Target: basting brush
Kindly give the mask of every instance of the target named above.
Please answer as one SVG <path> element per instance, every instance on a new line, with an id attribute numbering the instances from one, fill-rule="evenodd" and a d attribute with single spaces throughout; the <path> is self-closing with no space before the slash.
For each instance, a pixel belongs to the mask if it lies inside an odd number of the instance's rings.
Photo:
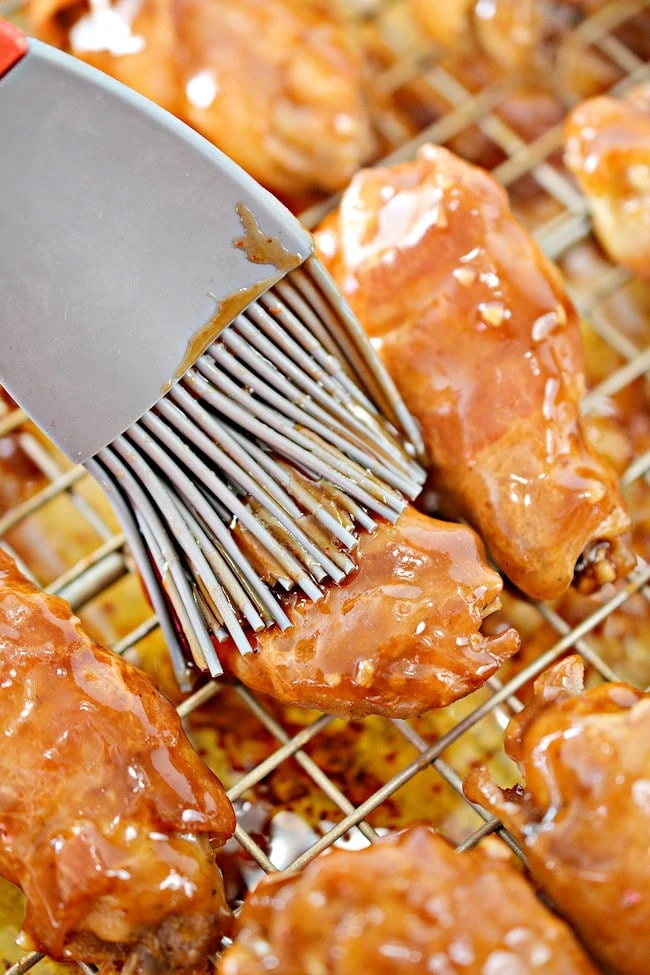
<path id="1" fill-rule="evenodd" d="M 354 568 L 358 531 L 373 531 L 378 519 L 394 521 L 423 484 L 421 435 L 362 330 L 314 254 L 311 236 L 281 204 L 202 137 L 155 105 L 105 75 L 0 21 L 0 382 L 70 460 L 84 464 L 106 491 L 121 521 L 165 633 L 180 683 L 188 684 L 188 660 L 215 675 L 221 673 L 218 643 L 230 637 L 243 654 L 251 650 L 248 634 L 270 626 L 289 627 L 282 596 L 294 590 L 318 601 L 329 584 L 341 584 Z"/>

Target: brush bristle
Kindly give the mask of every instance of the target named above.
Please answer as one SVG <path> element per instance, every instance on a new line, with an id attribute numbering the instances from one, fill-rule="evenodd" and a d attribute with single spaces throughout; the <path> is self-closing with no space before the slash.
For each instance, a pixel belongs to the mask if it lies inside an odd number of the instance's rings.
<path id="1" fill-rule="evenodd" d="M 354 554 L 358 530 L 373 531 L 377 518 L 393 521 L 421 489 L 425 474 L 416 459 L 422 449 L 418 431 L 366 338 L 320 264 L 313 257 L 242 312 L 156 405 L 94 458 L 94 466 L 130 506 L 155 571 L 197 667 L 219 674 L 218 643 L 229 636 L 243 654 L 250 650 L 249 634 L 271 625 L 290 626 L 282 605 L 282 594 L 295 589 L 314 601 L 321 598 L 324 585 L 341 583 L 355 567 Z"/>

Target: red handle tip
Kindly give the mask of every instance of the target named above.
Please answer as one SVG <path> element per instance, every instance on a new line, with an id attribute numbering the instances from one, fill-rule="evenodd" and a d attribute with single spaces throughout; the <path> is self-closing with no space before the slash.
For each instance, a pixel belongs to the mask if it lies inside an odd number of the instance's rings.
<path id="1" fill-rule="evenodd" d="M 14 25 L 4 20 L 0 19 L 0 78 L 23 57 L 27 50 L 28 46 L 27 39 L 23 33 Z"/>

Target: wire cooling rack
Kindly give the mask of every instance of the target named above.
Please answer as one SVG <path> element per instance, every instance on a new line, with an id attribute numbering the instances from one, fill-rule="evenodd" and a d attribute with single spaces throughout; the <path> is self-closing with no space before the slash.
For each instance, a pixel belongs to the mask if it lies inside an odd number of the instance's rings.
<path id="1" fill-rule="evenodd" d="M 262 755 L 254 754 L 227 783 L 239 814 L 236 837 L 253 872 L 301 866 L 335 843 L 371 844 L 387 826 L 426 818 L 463 849 L 495 833 L 520 855 L 515 842 L 494 818 L 462 798 L 462 778 L 468 767 L 499 751 L 488 745 L 522 706 L 518 692 L 536 675 L 570 649 L 583 655 L 593 679 L 616 679 L 627 675 L 601 653 L 595 633 L 635 601 L 650 620 L 650 565 L 641 557 L 634 573 L 574 625 L 561 608 L 533 602 L 526 607 L 529 632 L 540 626 L 555 635 L 520 670 L 491 680 L 486 688 L 431 722 L 372 718 L 347 724 L 309 712 L 300 719 L 243 688 L 209 682 L 177 706 L 199 745 L 211 723 L 210 710 L 197 726 L 191 721 L 227 692 L 247 719 L 230 728 L 232 750 L 245 752 L 261 735 L 267 743 Z M 532 133 L 515 124 L 507 108 L 516 84 L 500 71 L 468 72 L 461 59 L 443 58 L 407 25 L 404 0 L 368 0 L 358 17 L 372 67 L 369 90 L 386 158 L 409 160 L 424 141 L 438 142 L 479 159 L 507 188 L 547 255 L 567 266 L 591 237 L 585 202 L 558 159 L 562 143 L 561 115 L 581 98 L 567 83 L 552 95 L 560 111 Z M 0 493 L 0 540 L 28 577 L 50 592 L 66 597 L 94 637 L 139 661 L 161 641 L 157 622 L 141 592 L 132 560 L 114 517 L 81 467 L 71 467 L 37 432 L 21 410 L 0 401 L 0 472 L 9 474 Z M 598 273 L 573 293 L 589 332 L 603 347 L 602 359 L 612 367 L 598 373 L 585 400 L 585 410 L 597 410 L 604 398 L 623 394 L 650 372 L 650 349 L 622 327 L 616 311 L 631 285 L 629 273 L 598 256 Z M 604 89 L 617 93 L 649 78 L 650 5 L 642 0 L 614 0 L 572 28 L 570 54 L 582 53 L 598 63 Z M 323 799 L 320 825 L 312 821 L 297 845 L 269 846 L 250 824 L 250 811 L 270 779 L 285 770 L 285 784 L 300 775 L 302 790 Z M 333 770 L 327 735 L 368 743 L 352 777 L 345 769 Z M 635 455 L 622 476 L 624 489 L 650 492 L 650 443 Z M 449 795 L 468 812 L 460 836 L 439 811 L 449 808 Z M 43 958 L 34 951 L 8 968 L 8 975 L 22 975 Z M 303 215 L 312 226 L 334 201 L 325 201 Z M 12 493 L 13 473 L 17 464 L 28 472 Z M 426 802 L 420 798 L 415 785 L 427 775 Z M 538 205 L 525 208 L 532 194 Z"/>

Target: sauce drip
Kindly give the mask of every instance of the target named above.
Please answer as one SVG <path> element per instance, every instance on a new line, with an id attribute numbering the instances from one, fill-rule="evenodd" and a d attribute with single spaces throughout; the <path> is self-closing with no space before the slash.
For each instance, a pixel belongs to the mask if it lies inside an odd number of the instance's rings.
<path id="1" fill-rule="evenodd" d="M 161 392 L 164 396 L 177 380 L 181 378 L 227 326 L 258 297 L 271 287 L 283 275 L 276 273 L 250 286 L 238 290 L 219 301 L 214 315 L 191 336 L 182 359 L 172 378 L 163 384 Z M 289 251 L 278 238 L 263 233 L 250 209 L 244 203 L 238 203 L 235 208 L 243 227 L 243 235 L 233 241 L 234 246 L 243 251 L 250 263 L 274 266 L 277 272 L 287 272 L 299 266 L 302 261 L 300 256 Z"/>
<path id="2" fill-rule="evenodd" d="M 270 264 L 275 266 L 277 270 L 287 272 L 294 269 L 302 263 L 301 257 L 287 249 L 278 238 L 263 233 L 250 209 L 241 202 L 236 205 L 236 211 L 241 221 L 244 231 L 243 236 L 234 241 L 235 246 L 243 250 L 250 262 L 256 264 Z"/>
<path id="3" fill-rule="evenodd" d="M 176 380 L 180 379 L 227 326 L 274 282 L 276 276 L 237 291 L 218 302 L 216 311 L 210 320 L 193 334 L 188 342 L 183 358 L 172 378 L 165 383 L 161 390 L 163 396 L 167 393 Z"/>

